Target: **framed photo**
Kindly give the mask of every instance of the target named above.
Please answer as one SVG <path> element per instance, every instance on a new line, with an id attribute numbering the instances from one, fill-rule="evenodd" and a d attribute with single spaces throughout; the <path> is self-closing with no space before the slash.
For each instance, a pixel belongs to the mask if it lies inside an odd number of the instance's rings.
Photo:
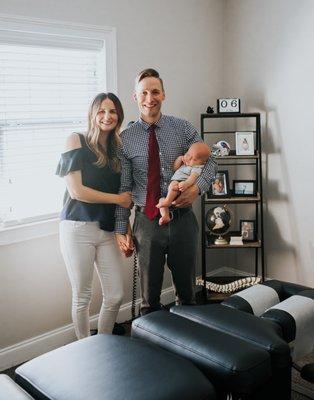
<path id="1" fill-rule="evenodd" d="M 236 196 L 256 196 L 257 192 L 256 191 L 256 181 L 252 180 L 233 180 L 233 195 Z"/>
<path id="2" fill-rule="evenodd" d="M 236 151 L 236 155 L 254 155 L 255 151 L 254 146 L 254 132 L 235 132 Z"/>
<path id="3" fill-rule="evenodd" d="M 243 242 L 244 241 L 255 241 L 256 239 L 256 224 L 255 220 L 240 220 L 240 230 Z"/>
<path id="4" fill-rule="evenodd" d="M 229 177 L 228 170 L 222 170 L 224 171 L 219 171 L 217 172 L 214 180 L 211 185 L 210 190 L 206 194 L 205 200 L 207 200 L 214 197 L 226 197 L 230 195 L 229 184 Z"/>

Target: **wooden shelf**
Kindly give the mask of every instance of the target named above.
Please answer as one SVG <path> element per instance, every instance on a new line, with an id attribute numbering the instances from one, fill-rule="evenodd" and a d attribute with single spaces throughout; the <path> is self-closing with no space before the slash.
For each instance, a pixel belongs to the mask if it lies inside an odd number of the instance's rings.
<path id="1" fill-rule="evenodd" d="M 213 158 L 218 161 L 223 160 L 239 160 L 254 159 L 258 159 L 259 157 L 259 155 L 240 155 L 231 155 L 227 156 L 218 156 Z"/>
<path id="2" fill-rule="evenodd" d="M 243 196 L 223 197 L 216 197 L 210 198 L 205 200 L 205 204 L 228 203 L 232 203 L 236 204 L 241 203 L 253 203 L 260 202 L 261 198 L 259 193 L 258 192 L 256 196 Z"/>
<path id="3" fill-rule="evenodd" d="M 217 236 L 216 235 L 212 235 L 207 231 L 205 232 L 206 238 L 206 247 L 207 249 L 220 248 L 257 248 L 261 247 L 261 241 L 259 240 L 253 241 L 243 242 L 243 245 L 232 245 L 228 244 L 222 245 L 215 245 L 214 242 L 217 238 Z M 241 236 L 241 233 L 238 231 L 230 231 L 225 235 L 222 236 L 228 241 L 230 241 L 230 237 L 233 236 Z"/>
<path id="4" fill-rule="evenodd" d="M 234 150 L 231 150 L 228 156 L 218 156 L 213 158 L 218 161 L 223 160 L 239 160 L 254 159 L 258 159 L 259 157 L 259 153 L 257 150 L 254 155 L 236 155 Z"/>
<path id="5" fill-rule="evenodd" d="M 203 118 L 249 118 L 260 118 L 260 114 L 258 113 L 210 113 L 212 114 L 206 113 L 202 113 L 201 116 Z"/>
<path id="6" fill-rule="evenodd" d="M 250 242 L 243 242 L 243 245 L 231 245 L 229 244 L 223 245 L 207 244 L 206 248 L 208 249 L 219 248 L 260 248 L 261 246 L 261 242 L 259 239 L 258 241 Z"/>

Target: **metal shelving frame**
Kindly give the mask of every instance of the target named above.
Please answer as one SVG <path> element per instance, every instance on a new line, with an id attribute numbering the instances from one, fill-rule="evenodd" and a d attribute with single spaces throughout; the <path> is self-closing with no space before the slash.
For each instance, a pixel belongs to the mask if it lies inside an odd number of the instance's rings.
<path id="1" fill-rule="evenodd" d="M 213 198 L 205 200 L 205 195 L 202 196 L 201 207 L 202 219 L 201 217 L 202 240 L 202 278 L 204 283 L 203 290 L 204 297 L 207 301 L 206 278 L 207 269 L 206 260 L 206 253 L 208 250 L 219 249 L 250 248 L 255 250 L 255 276 L 257 276 L 260 268 L 262 281 L 265 277 L 264 266 L 264 247 L 263 204 L 262 169 L 262 157 L 260 115 L 259 113 L 215 113 L 211 114 L 201 114 L 201 133 L 203 140 L 205 135 L 212 134 L 235 134 L 235 131 L 226 130 L 205 131 L 204 126 L 207 119 L 238 118 L 255 118 L 255 130 L 250 130 L 256 133 L 255 148 L 255 155 L 235 155 L 233 151 L 229 156 L 217 157 L 216 160 L 219 166 L 242 166 L 251 165 L 255 166 L 255 176 L 257 192 L 256 196 L 250 197 L 242 197 L 230 196 L 222 198 Z M 205 219 L 206 211 L 206 206 L 212 204 L 223 204 L 255 204 L 255 214 L 256 232 L 257 238 L 256 242 L 248 242 L 241 245 L 221 245 L 209 244 L 207 240 L 206 233 Z"/>

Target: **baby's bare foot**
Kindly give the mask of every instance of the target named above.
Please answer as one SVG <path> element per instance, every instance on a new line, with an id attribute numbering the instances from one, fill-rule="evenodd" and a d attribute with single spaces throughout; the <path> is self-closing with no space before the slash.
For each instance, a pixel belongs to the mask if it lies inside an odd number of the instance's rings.
<path id="1" fill-rule="evenodd" d="M 160 198 L 158 204 L 155 206 L 158 208 L 164 207 L 168 207 L 171 206 L 171 202 L 169 202 L 165 199 L 167 198 Z"/>
<path id="2" fill-rule="evenodd" d="M 159 220 L 159 225 L 163 225 L 166 224 L 171 221 L 170 215 L 164 215 L 166 216 L 162 216 Z"/>

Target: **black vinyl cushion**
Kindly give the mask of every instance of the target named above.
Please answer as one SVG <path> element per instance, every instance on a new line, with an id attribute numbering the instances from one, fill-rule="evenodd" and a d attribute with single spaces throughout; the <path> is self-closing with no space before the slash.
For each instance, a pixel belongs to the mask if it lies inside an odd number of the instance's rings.
<path id="1" fill-rule="evenodd" d="M 37 399 L 75 400 L 167 400 L 182 399 L 186 400 L 197 399 L 208 400 L 216 398 L 213 387 L 206 377 L 190 362 L 142 341 L 125 337 L 108 335 L 96 335 L 70 344 L 40 356 L 20 366 L 16 371 L 16 381 Z"/>
<path id="2" fill-rule="evenodd" d="M 268 280 L 264 282 L 263 281 L 263 285 L 268 286 L 274 289 L 278 294 L 280 301 L 282 301 L 293 295 L 295 295 L 304 290 L 311 289 L 308 287 L 303 285 L 277 280 Z"/>
<path id="3" fill-rule="evenodd" d="M 271 308 L 261 315 L 261 318 L 267 320 L 273 321 L 281 327 L 284 340 L 288 343 L 293 342 L 291 341 L 295 340 L 296 334 L 296 324 L 294 319 L 291 314 L 283 310 L 280 310 L 275 308 Z"/>
<path id="4" fill-rule="evenodd" d="M 209 305 L 189 306 L 175 306 L 171 308 L 171 312 L 216 330 L 222 333 L 231 335 L 235 337 L 240 338 L 250 343 L 267 350 L 270 354 L 273 366 L 280 367 L 284 367 L 291 364 L 290 349 L 288 345 L 282 337 L 282 332 L 280 326 L 271 321 L 264 320 L 256 316 L 218 304 L 207 304 Z"/>
<path id="5" fill-rule="evenodd" d="M 216 386 L 219 390 L 223 389 L 232 392 L 244 394 L 251 394 L 268 380 L 271 374 L 270 359 L 268 352 L 250 343 L 222 332 L 212 329 L 166 311 L 159 311 L 144 316 L 132 322 L 132 336 L 144 339 L 190 360 L 202 370 Z"/>
<path id="6" fill-rule="evenodd" d="M 280 304 L 284 304 L 280 302 L 278 306 L 274 306 L 261 315 L 261 318 L 272 321 L 281 327 L 283 334 L 283 338 L 289 343 L 295 340 L 296 338 L 297 325 L 293 315 L 289 311 L 289 307 L 291 311 L 291 305 L 285 310 L 280 308 Z M 298 292 L 296 296 L 294 295 L 289 297 L 287 301 L 293 301 L 295 305 L 294 312 L 298 310 L 298 314 L 301 316 L 304 311 L 304 306 L 302 302 L 298 305 L 299 296 L 305 297 L 314 300 L 314 289 L 306 289 Z M 305 317 L 308 318 L 309 314 Z M 310 318 L 308 322 L 310 323 Z M 296 309 L 296 305 L 298 308 Z"/>
<path id="7" fill-rule="evenodd" d="M 300 296 L 302 296 L 310 298 L 314 300 L 314 289 L 308 289 L 301 291 L 297 293 Z"/>
<path id="8" fill-rule="evenodd" d="M 312 383 L 314 383 L 314 363 L 309 363 L 311 364 L 304 365 L 301 370 L 300 374 L 302 378 Z"/>
<path id="9" fill-rule="evenodd" d="M 269 308 L 274 305 L 278 303 L 283 295 L 282 286 L 280 282 L 274 280 L 271 280 L 258 284 L 242 290 L 226 298 L 222 303 L 223 305 L 243 311 L 255 315 L 259 316 Z"/>
<path id="10" fill-rule="evenodd" d="M 294 361 L 310 353 L 314 347 L 314 300 L 314 289 L 307 289 L 300 292 L 296 295 L 291 296 L 282 302 L 272 307 L 262 314 L 261 318 L 273 321 L 281 327 L 284 339 L 290 344 L 292 350 L 291 354 Z"/>
<path id="11" fill-rule="evenodd" d="M 232 295 L 222 302 L 223 305 L 227 307 L 233 308 L 247 313 L 250 314 L 254 315 L 253 309 L 248 301 L 241 297 L 236 295 Z"/>
<path id="12" fill-rule="evenodd" d="M 281 301 L 290 297 L 294 295 L 301 295 L 301 293 L 300 292 L 311 289 L 312 288 L 303 285 L 295 284 L 295 283 L 279 281 L 282 285 L 282 289 L 284 297 Z"/>
<path id="13" fill-rule="evenodd" d="M 272 289 L 273 293 L 276 293 L 279 302 L 286 300 L 289 297 L 293 295 L 300 294 L 301 296 L 301 292 L 308 291 L 308 287 L 292 283 L 275 280 L 269 280 L 262 283 L 244 290 L 232 295 L 224 300 L 222 304 L 226 306 L 246 312 L 252 314 L 256 314 L 253 309 L 249 299 L 253 295 L 253 305 L 257 295 L 259 298 L 259 303 L 260 307 L 257 309 L 263 308 L 263 304 L 265 307 L 264 312 L 270 307 L 275 305 L 275 303 L 268 304 L 267 298 L 264 298 L 269 296 L 269 293 L 260 290 L 256 292 L 257 287 L 261 288 L 266 286 Z M 250 292 L 250 295 L 248 298 L 241 296 L 241 292 L 247 292 L 246 297 Z M 255 289 L 256 296 L 253 294 Z M 269 300 L 273 299 L 272 295 Z M 311 297 L 309 294 L 306 296 Z"/>

